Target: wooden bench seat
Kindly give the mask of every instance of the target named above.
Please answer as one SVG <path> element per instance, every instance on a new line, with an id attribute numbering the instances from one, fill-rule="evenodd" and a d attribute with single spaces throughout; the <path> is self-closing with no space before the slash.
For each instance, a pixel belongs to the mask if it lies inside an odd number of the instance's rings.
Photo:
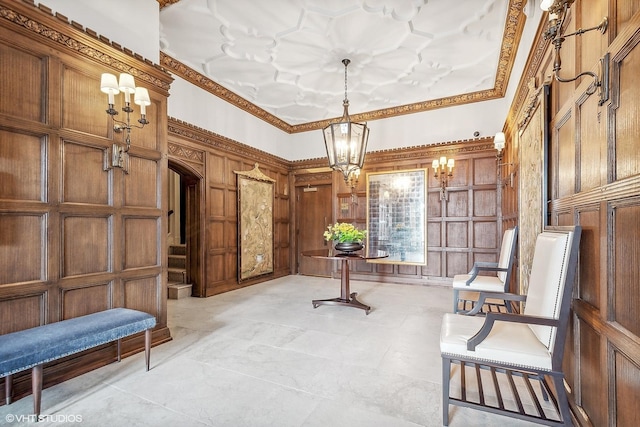
<path id="1" fill-rule="evenodd" d="M 120 361 L 120 339 L 138 333 L 145 331 L 145 354 L 147 371 L 149 370 L 151 335 L 151 330 L 156 324 L 156 318 L 148 313 L 124 308 L 115 308 L 104 311 L 44 325 L 0 336 L 0 378 L 5 377 L 6 404 L 10 404 L 12 396 L 12 374 L 32 368 L 32 391 L 34 402 L 34 413 L 39 416 L 41 396 L 43 364 L 110 342 L 118 341 L 117 351 L 118 361 Z"/>

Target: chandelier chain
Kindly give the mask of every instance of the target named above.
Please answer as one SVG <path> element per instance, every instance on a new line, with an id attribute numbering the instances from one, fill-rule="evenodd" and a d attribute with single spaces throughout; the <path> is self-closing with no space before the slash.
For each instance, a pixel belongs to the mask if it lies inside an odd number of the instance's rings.
<path id="1" fill-rule="evenodd" d="M 345 101 L 348 101 L 347 92 L 347 68 L 350 62 L 350 60 L 348 59 L 343 59 L 342 63 L 343 63 L 345 67 L 344 71 L 345 81 L 344 89 L 345 87 Z"/>

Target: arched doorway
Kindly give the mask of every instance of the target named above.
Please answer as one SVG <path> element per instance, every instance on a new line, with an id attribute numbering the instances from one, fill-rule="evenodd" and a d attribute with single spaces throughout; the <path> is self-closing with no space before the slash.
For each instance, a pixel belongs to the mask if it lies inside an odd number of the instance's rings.
<path id="1" fill-rule="evenodd" d="M 201 210 L 202 206 L 202 177 L 189 167 L 176 161 L 169 159 L 168 166 L 168 222 L 167 239 L 168 255 L 168 283 L 174 283 L 180 281 L 191 285 L 191 296 L 197 297 L 204 296 L 204 264 Z M 184 255 L 184 262 L 177 260 L 176 254 Z"/>

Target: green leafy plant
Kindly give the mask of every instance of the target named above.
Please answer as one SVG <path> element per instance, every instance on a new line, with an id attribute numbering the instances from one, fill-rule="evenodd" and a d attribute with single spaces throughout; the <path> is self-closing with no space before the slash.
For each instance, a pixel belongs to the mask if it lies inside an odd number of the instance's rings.
<path id="1" fill-rule="evenodd" d="M 341 243 L 350 242 L 363 242 L 366 236 L 367 230 L 360 230 L 351 224 L 347 223 L 335 223 L 335 224 L 328 226 L 323 235 L 325 240 L 329 241 L 333 240 Z"/>

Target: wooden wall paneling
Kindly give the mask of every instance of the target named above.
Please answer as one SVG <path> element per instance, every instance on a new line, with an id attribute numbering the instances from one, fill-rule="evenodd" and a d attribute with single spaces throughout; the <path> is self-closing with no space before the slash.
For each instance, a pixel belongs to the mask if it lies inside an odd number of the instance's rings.
<path id="1" fill-rule="evenodd" d="M 602 426 L 606 425 L 607 387 L 602 386 L 606 383 L 606 370 L 601 368 L 606 365 L 602 350 L 603 344 L 601 335 L 588 324 L 584 321 L 580 321 L 579 326 L 579 350 L 577 367 L 579 367 L 579 392 L 580 404 L 587 414 L 594 426 Z"/>
<path id="2" fill-rule="evenodd" d="M 640 169 L 640 155 L 637 145 L 637 137 L 640 126 L 640 107 L 637 101 L 640 97 L 640 89 L 637 83 L 637 77 L 640 72 L 640 35 L 637 31 L 620 49 L 612 58 L 612 115 L 614 134 L 613 154 L 615 161 L 613 167 L 614 174 L 610 180 L 619 180 L 636 175 Z"/>
<path id="3" fill-rule="evenodd" d="M 62 243 L 60 253 L 62 257 L 62 266 L 61 277 L 75 276 L 108 272 L 114 270 L 111 263 L 113 246 L 112 235 L 112 219 L 110 215 L 86 215 L 62 214 L 61 219 L 61 228 Z"/>
<path id="4" fill-rule="evenodd" d="M 628 426 L 638 425 L 640 422 L 640 412 L 637 407 L 638 387 L 640 383 L 640 365 L 637 359 L 634 360 L 630 358 L 623 352 L 612 349 L 613 371 L 612 376 L 615 380 L 612 396 L 615 396 L 615 407 L 610 409 L 609 414 L 609 425 Z M 611 415 L 616 414 L 615 418 Z"/>
<path id="5" fill-rule="evenodd" d="M 47 91 L 46 80 L 46 74 L 48 70 L 48 59 L 46 54 L 32 51 L 17 40 L 12 31 L 6 28 L 0 28 L 0 56 L 2 60 L 0 64 L 0 75 L 13 77 L 0 79 L 0 91 L 3 95 L 0 99 L 0 114 L 15 117 L 29 121 L 40 122 L 45 122 L 45 104 L 43 100 Z"/>
<path id="6" fill-rule="evenodd" d="M 569 196 L 575 193 L 576 181 L 576 144 L 574 130 L 575 124 L 573 120 L 567 120 L 562 122 L 557 132 L 558 137 L 556 144 L 557 165 L 555 167 L 558 177 L 557 185 L 558 189 L 557 197 L 560 198 Z"/>
<path id="7" fill-rule="evenodd" d="M 576 191 L 585 191 L 607 184 L 607 155 L 606 120 L 602 113 L 602 107 L 598 106 L 598 102 L 595 96 L 583 96 L 576 106 L 576 136 L 577 142 L 576 147 L 577 153 L 576 176 Z"/>
<path id="8" fill-rule="evenodd" d="M 79 203 L 97 205 L 113 205 L 111 175 L 103 170 L 105 147 L 98 147 L 79 142 L 62 140 L 62 203 Z M 91 187 L 85 184 L 91 182 Z"/>
<path id="9" fill-rule="evenodd" d="M 615 14 L 609 16 L 610 19 L 609 24 L 611 31 L 609 38 L 614 39 L 623 31 L 629 27 L 630 21 L 640 10 L 640 0 L 615 0 L 613 6 L 609 9 L 615 11 Z"/>
<path id="10" fill-rule="evenodd" d="M 162 196 L 158 191 L 160 184 L 159 179 L 161 179 L 159 173 L 160 165 L 154 159 L 142 158 L 134 155 L 130 155 L 130 168 L 129 173 L 123 176 L 124 186 L 123 203 L 125 207 L 161 208 L 159 201 Z"/>
<path id="11" fill-rule="evenodd" d="M 163 246 L 163 214 L 166 162 L 162 157 L 167 150 L 166 98 L 172 77 L 162 69 L 65 21 L 64 17 L 51 15 L 47 8 L 40 8 L 29 2 L 2 2 L 0 24 L 0 74 L 14 77 L 0 82 L 0 133 L 0 165 L 2 184 L 0 192 L 0 301 L 3 333 L 72 317 L 125 304 L 124 282 L 153 276 L 153 309 L 145 305 L 148 294 L 141 295 L 137 306 L 148 308 L 158 319 L 153 338 L 154 345 L 170 339 L 166 323 L 166 296 L 162 297 L 165 283 L 162 272 L 166 268 L 158 254 Z M 132 174 L 128 181 L 121 169 L 104 170 L 104 150 L 115 141 L 122 142 L 122 135 L 114 134 L 111 119 L 104 111 L 107 101 L 99 89 L 101 73 L 127 71 L 135 75 L 138 85 L 149 88 L 153 101 L 146 114 L 150 124 L 143 130 L 132 132 Z M 104 346 L 46 366 L 45 387 L 114 361 L 115 346 Z M 30 393 L 28 372 L 16 382 L 16 399 Z M 143 349 L 143 339 L 126 340 L 124 355 Z"/>
<path id="12" fill-rule="evenodd" d="M 0 335 L 14 332 L 38 326 L 44 325 L 46 321 L 45 313 L 46 291 L 41 290 L 30 293 L 34 291 L 32 288 L 31 292 L 22 291 L 22 295 L 17 296 L 12 298 L 8 295 L 2 292 L 0 300 Z"/>
<path id="13" fill-rule="evenodd" d="M 602 106 L 597 106 L 597 96 L 585 94 L 590 78 L 583 78 L 574 83 L 552 82 L 550 173 L 552 191 L 550 195 L 551 222 L 560 225 L 580 224 L 584 228 L 580 251 L 579 276 L 574 294 L 571 334 L 568 339 L 564 363 L 572 407 L 580 425 L 633 425 L 639 421 L 635 400 L 640 382 L 640 325 L 634 309 L 640 302 L 640 241 L 639 237 L 640 197 L 640 153 L 637 146 L 639 94 L 636 81 L 640 66 L 637 47 L 640 43 L 640 2 L 602 1 L 592 3 L 573 3 L 567 32 L 597 24 L 605 14 L 609 16 L 610 26 L 605 36 L 595 32 L 563 44 L 561 76 L 572 76 L 581 71 L 598 71 L 599 59 L 607 52 L 611 54 L 610 99 Z M 532 72 L 541 80 L 550 75 L 549 59 L 554 47 L 542 43 L 539 33 L 538 45 L 547 50 L 546 59 L 532 66 Z M 504 212 L 507 201 L 504 197 L 502 201 Z"/>
<path id="14" fill-rule="evenodd" d="M 170 143 L 169 148 L 169 159 L 172 164 L 193 157 L 191 153 L 202 153 L 202 162 L 206 167 L 201 167 L 204 192 L 203 197 L 202 260 L 203 292 L 197 296 L 205 297 L 261 282 L 273 277 L 291 274 L 292 265 L 290 256 L 291 244 L 290 222 L 292 215 L 291 210 L 289 169 L 287 163 L 273 156 L 213 133 L 170 118 L 168 122 Z M 263 277 L 238 284 L 237 279 L 238 222 L 237 217 L 237 184 L 235 171 L 254 169 L 255 162 L 259 164 L 261 171 L 276 180 L 274 187 L 274 276 Z"/>
<path id="15" fill-rule="evenodd" d="M 46 182 L 42 167 L 47 151 L 48 144 L 46 136 L 41 134 L 37 135 L 24 133 L 17 129 L 0 129 L 0 178 L 2 182 L 0 189 L 0 200 L 27 201 L 43 201 L 46 189 Z"/>
<path id="16" fill-rule="evenodd" d="M 576 52 L 577 60 L 576 69 L 581 71 L 592 69 L 594 64 L 598 64 L 599 60 L 606 52 L 609 42 L 609 36 L 603 36 L 600 31 L 592 31 L 585 33 L 579 37 L 574 37 L 576 46 Z M 576 28 L 590 28 L 599 25 L 604 17 L 608 17 L 611 22 L 607 0 L 598 2 L 581 2 L 576 4 Z M 607 28 L 607 32 L 611 31 Z"/>
<path id="17" fill-rule="evenodd" d="M 46 214 L 38 212 L 22 212 L 13 210 L 13 212 L 0 212 L 0 286 L 35 281 L 47 281 L 47 273 L 46 244 L 45 240 L 47 224 Z"/>
<path id="18" fill-rule="evenodd" d="M 122 217 L 123 227 L 123 232 L 121 238 L 123 245 L 123 270 L 147 267 L 155 267 L 160 265 L 161 261 L 158 246 L 160 230 L 160 219 L 156 217 L 128 216 Z"/>
<path id="19" fill-rule="evenodd" d="M 60 299 L 62 305 L 61 309 L 62 319 L 68 319 L 93 313 L 100 311 L 106 310 L 112 307 L 112 283 L 109 282 L 105 283 L 94 283 L 72 286 L 61 286 L 60 291 L 62 295 Z"/>
<path id="20" fill-rule="evenodd" d="M 478 255 L 485 260 L 497 260 L 497 248 L 481 250 L 472 246 L 474 222 L 489 223 L 498 221 L 496 206 L 497 200 L 497 164 L 491 138 L 486 138 L 468 142 L 445 144 L 386 152 L 367 152 L 366 172 L 379 172 L 418 168 L 426 168 L 431 172 L 431 161 L 443 155 L 456 160 L 453 177 L 447 185 L 447 200 L 440 200 L 440 182 L 429 171 L 427 185 L 427 265 L 414 269 L 391 265 L 376 264 L 369 274 L 363 267 L 357 267 L 353 278 L 358 277 L 402 283 L 439 283 L 446 284 L 453 275 L 461 272 L 466 273 Z M 353 220 L 366 216 L 366 211 L 360 212 L 365 206 L 360 202 L 356 205 L 351 204 L 351 195 L 339 176 L 336 181 L 344 190 L 337 190 L 335 207 L 338 219 Z M 492 236 L 492 242 L 499 237 Z"/>
<path id="21" fill-rule="evenodd" d="M 570 78 L 574 77 L 577 73 L 576 71 L 577 67 L 576 60 L 577 60 L 576 45 L 579 37 L 569 37 L 563 44 L 561 51 L 562 68 L 559 74 L 561 77 Z M 568 104 L 570 105 L 574 103 L 574 98 L 576 87 L 582 82 L 578 81 L 561 84 L 553 84 L 552 87 L 557 91 L 559 112 Z M 569 34 L 575 32 L 579 27 L 576 23 L 576 8 L 570 8 L 565 21 L 565 27 L 564 34 Z"/>
<path id="22" fill-rule="evenodd" d="M 640 318 L 637 314 L 637 308 L 640 304 L 640 243 L 638 229 L 638 220 L 640 216 L 640 197 L 623 201 L 611 202 L 610 208 L 612 224 L 610 228 L 612 245 L 610 255 L 611 259 L 609 265 L 612 270 L 610 274 L 610 289 L 612 298 L 609 302 L 610 314 L 610 320 L 614 321 L 627 330 L 636 337 L 640 339 Z M 636 229 L 635 233 L 629 231 Z"/>
<path id="23" fill-rule="evenodd" d="M 603 273 L 601 270 L 601 243 L 600 241 L 601 231 L 600 227 L 601 221 L 600 203 L 595 203 L 590 205 L 578 207 L 579 222 L 582 228 L 581 241 L 581 248 L 579 268 L 579 275 L 580 279 L 578 289 L 574 291 L 574 295 L 584 301 L 592 305 L 597 309 L 601 308 L 601 303 L 602 299 L 600 289 L 600 281 Z"/>
<path id="24" fill-rule="evenodd" d="M 100 75 L 95 68 L 87 68 L 83 61 L 66 57 L 60 69 L 61 74 L 58 79 L 61 83 L 60 92 L 60 112 L 62 120 L 60 127 L 106 138 L 112 134 L 111 119 L 105 112 L 107 104 L 106 95 L 101 92 L 99 87 Z M 122 120 L 121 106 L 116 106 L 117 110 L 121 112 L 118 118 Z M 122 97 L 118 96 L 118 100 Z"/>
<path id="25" fill-rule="evenodd" d="M 157 316 L 161 310 L 161 306 L 166 298 L 166 294 L 162 293 L 159 285 L 162 281 L 160 275 L 151 275 L 153 276 L 140 277 L 124 281 L 124 306 L 130 308 L 146 312 Z"/>

